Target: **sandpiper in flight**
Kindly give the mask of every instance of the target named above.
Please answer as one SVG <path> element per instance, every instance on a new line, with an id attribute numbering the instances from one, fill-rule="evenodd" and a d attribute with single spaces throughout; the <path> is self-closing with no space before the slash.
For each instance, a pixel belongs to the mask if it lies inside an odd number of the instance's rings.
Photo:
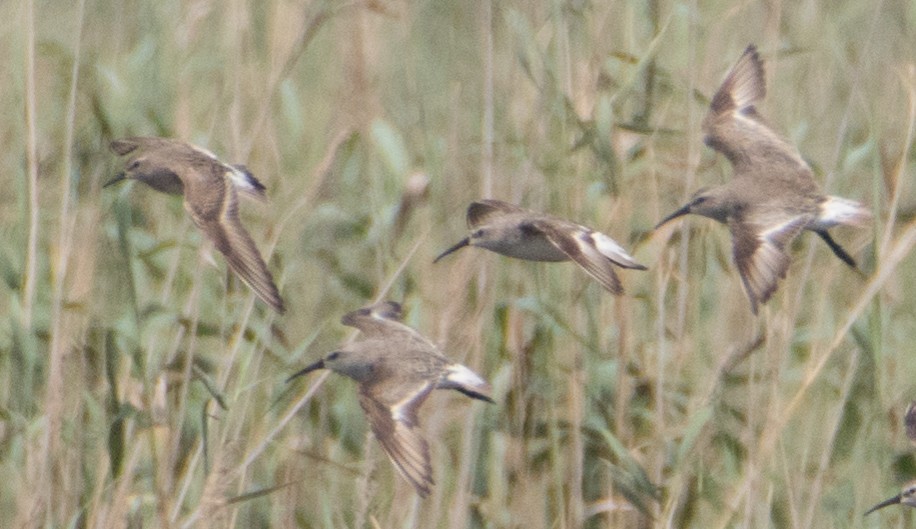
<path id="1" fill-rule="evenodd" d="M 467 209 L 467 223 L 471 231 L 469 235 L 440 254 L 434 262 L 466 246 L 478 246 L 506 256 L 525 260 L 555 262 L 573 260 L 606 289 L 616 295 L 623 294 L 623 289 L 613 266 L 631 269 L 646 270 L 645 266 L 641 265 L 610 237 L 586 227 L 567 220 L 529 210 L 498 200 L 473 201 Z"/>
<path id="2" fill-rule="evenodd" d="M 111 148 L 117 155 L 128 155 L 126 169 L 104 185 L 107 186 L 128 179 L 139 180 L 159 191 L 169 194 L 184 195 L 184 205 L 196 225 L 226 258 L 230 267 L 262 300 L 279 313 L 284 313 L 284 303 L 269 271 L 252 239 L 241 223 L 238 212 L 238 191 L 261 200 L 265 199 L 264 187 L 243 165 L 229 165 L 220 161 L 209 151 L 178 140 L 154 137 L 133 137 L 116 140 L 111 143 Z"/>
<path id="3" fill-rule="evenodd" d="M 898 504 L 906 505 L 912 507 L 916 507 L 916 481 L 912 481 L 904 486 L 900 494 L 879 503 L 868 510 L 865 514 L 865 516 L 875 511 L 888 506 Z M 907 435 L 912 442 L 916 445 L 916 401 L 910 403 L 905 413 L 904 422 Z"/>
<path id="4" fill-rule="evenodd" d="M 834 254 L 855 270 L 856 264 L 852 257 L 832 239 L 827 230 L 837 224 L 861 226 L 871 218 L 870 212 L 858 202 L 822 193 L 813 179 L 811 169 L 796 149 L 770 127 L 758 112 L 756 105 L 764 99 L 766 93 L 763 62 L 754 46 L 750 45 L 726 77 L 713 99 L 702 125 L 706 144 L 725 155 L 733 166 L 734 175 L 731 181 L 718 187 L 698 191 L 687 204 L 661 221 L 655 229 L 673 219 L 689 213 L 703 215 L 728 225 L 732 236 L 734 258 L 754 314 L 775 292 L 778 280 L 785 277 L 790 263 L 786 247 L 803 230 L 814 231 L 829 245 Z"/>
<path id="5" fill-rule="evenodd" d="M 400 474 L 424 497 L 429 494 L 433 482 L 428 445 L 419 430 L 417 411 L 434 389 L 455 389 L 470 397 L 492 403 L 489 384 L 468 368 L 447 359 L 432 342 L 401 321 L 402 316 L 400 304 L 388 301 L 359 309 L 343 316 L 342 323 L 360 330 L 365 339 L 345 346 L 291 376 L 289 380 L 318 369 L 330 369 L 358 382 L 360 404 L 368 418 L 372 431 Z"/>

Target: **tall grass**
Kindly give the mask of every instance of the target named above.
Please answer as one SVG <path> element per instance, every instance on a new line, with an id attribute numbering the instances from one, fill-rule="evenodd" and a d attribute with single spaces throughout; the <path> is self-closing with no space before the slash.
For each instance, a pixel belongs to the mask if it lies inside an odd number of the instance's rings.
<path id="1" fill-rule="evenodd" d="M 0 336 L 0 527 L 873 527 L 912 519 L 902 507 L 862 518 L 862 512 L 916 475 L 916 463 L 901 426 L 901 413 L 916 394 L 916 362 L 910 361 L 916 308 L 909 295 L 916 273 L 910 254 L 915 240 L 912 144 L 916 110 L 916 9 L 908 3 L 528 2 L 92 2 L 75 4 L 25 1 L 0 4 L 0 41 L 4 50 L 0 163 L 9 191 L 0 194 L 0 290 L 5 298 Z M 752 318 L 731 258 L 727 228 L 695 217 L 651 234 L 650 228 L 697 189 L 729 178 L 729 164 L 703 145 L 699 125 L 712 92 L 749 41 L 767 58 L 768 98 L 761 111 L 809 158 L 827 192 L 866 201 L 877 215 L 871 229 L 837 232 L 867 273 L 858 278 L 812 237 L 800 237 L 788 277 L 758 318 Z M 421 409 L 422 427 L 431 444 L 436 487 L 423 501 L 399 478 L 372 438 L 349 379 L 319 374 L 285 385 L 287 375 L 351 336 L 339 315 L 382 297 L 405 302 L 408 322 L 494 383 L 496 406 L 437 391 Z M 119 169 L 106 144 L 115 137 L 142 134 L 181 137 L 250 167 L 269 188 L 270 206 L 244 203 L 242 212 L 290 307 L 278 318 L 226 273 L 221 257 L 209 255 L 178 200 L 137 185 L 100 188 Z M 621 240 L 651 270 L 622 273 L 628 295 L 613 299 L 572 265 L 531 264 L 469 248 L 433 266 L 432 257 L 463 235 L 465 205 L 485 195 L 576 219 Z"/>

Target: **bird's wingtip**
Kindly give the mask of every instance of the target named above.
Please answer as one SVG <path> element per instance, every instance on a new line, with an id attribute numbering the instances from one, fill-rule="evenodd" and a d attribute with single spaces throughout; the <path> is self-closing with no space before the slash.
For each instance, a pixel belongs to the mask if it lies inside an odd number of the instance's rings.
<path id="1" fill-rule="evenodd" d="M 139 147 L 139 143 L 131 138 L 120 138 L 122 139 L 117 139 L 110 142 L 109 147 L 112 151 L 119 155 L 125 155 L 133 151 Z"/>

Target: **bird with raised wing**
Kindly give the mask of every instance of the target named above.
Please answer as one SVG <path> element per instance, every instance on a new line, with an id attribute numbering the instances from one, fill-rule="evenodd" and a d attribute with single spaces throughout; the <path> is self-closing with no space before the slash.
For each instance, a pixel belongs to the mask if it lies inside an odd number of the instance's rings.
<path id="1" fill-rule="evenodd" d="M 434 262 L 466 246 L 478 246 L 506 256 L 524 260 L 548 262 L 574 261 L 607 290 L 616 295 L 623 294 L 623 288 L 613 266 L 644 271 L 646 267 L 640 264 L 612 239 L 604 234 L 565 219 L 529 210 L 498 200 L 489 199 L 472 202 L 467 211 L 467 224 L 471 231 L 469 235 L 439 255 Z"/>
<path id="2" fill-rule="evenodd" d="M 238 205 L 239 192 L 260 200 L 265 200 L 265 187 L 242 165 L 223 164 L 212 152 L 179 140 L 155 137 L 132 137 L 112 141 L 111 148 L 116 154 L 127 157 L 124 170 L 104 186 L 126 180 L 138 180 L 163 193 L 183 196 L 185 208 L 196 225 L 225 257 L 230 267 L 255 293 L 264 302 L 279 313 L 285 312 L 284 303 L 270 273 L 255 244 L 239 218 Z"/>
<path id="3" fill-rule="evenodd" d="M 713 98 L 709 110 L 702 123 L 705 143 L 725 156 L 733 167 L 733 177 L 727 184 L 697 191 L 688 203 L 658 223 L 655 229 L 676 218 L 690 213 L 709 217 L 728 226 L 732 236 L 733 256 L 754 314 L 758 312 L 758 305 L 766 303 L 776 290 L 778 281 L 786 276 L 791 261 L 787 247 L 802 230 L 813 231 L 828 244 L 833 253 L 853 269 L 857 269 L 855 261 L 828 233 L 828 229 L 838 225 L 862 226 L 872 218 L 871 213 L 859 202 L 839 197 L 825 195 L 814 181 L 811 168 L 802 158 L 797 149 L 771 128 L 758 112 L 757 106 L 766 96 L 764 64 L 756 48 L 751 44 L 728 74 Z"/>
<path id="4" fill-rule="evenodd" d="M 414 487 L 420 496 L 426 497 L 434 484 L 428 445 L 419 428 L 418 410 L 434 389 L 453 389 L 473 398 L 493 403 L 490 386 L 484 379 L 465 366 L 451 361 L 443 355 L 434 344 L 415 330 L 403 323 L 401 306 L 394 302 L 386 301 L 350 312 L 342 317 L 341 323 L 361 330 L 363 339 L 342 347 L 291 376 L 290 380 L 319 369 L 329 369 L 354 380 L 358 383 L 359 401 L 369 421 L 372 431 L 400 474 Z"/>

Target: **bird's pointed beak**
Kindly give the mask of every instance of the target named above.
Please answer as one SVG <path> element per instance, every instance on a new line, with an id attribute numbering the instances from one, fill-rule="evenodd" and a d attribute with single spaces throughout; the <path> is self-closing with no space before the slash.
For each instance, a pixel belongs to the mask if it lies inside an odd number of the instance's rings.
<path id="1" fill-rule="evenodd" d="M 324 361 L 323 359 L 314 363 L 295 373 L 286 379 L 287 384 L 288 383 L 295 379 L 299 377 L 307 374 L 313 371 L 325 368 Z"/>
<path id="2" fill-rule="evenodd" d="M 690 213 L 690 203 L 682 207 L 666 217 L 655 226 L 652 230 L 656 230 L 663 225 L 672 220 L 679 217 Z"/>
<path id="3" fill-rule="evenodd" d="M 460 249 L 469 245 L 469 239 L 470 238 L 466 237 L 460 241 L 456 244 L 446 250 L 436 257 L 433 262 L 434 264 L 446 256 Z"/>
<path id="4" fill-rule="evenodd" d="M 103 187 L 108 187 L 112 185 L 122 181 L 126 179 L 126 174 L 123 172 L 119 172 L 115 177 L 104 184 Z"/>
<path id="5" fill-rule="evenodd" d="M 886 507 L 891 505 L 900 504 L 902 500 L 902 495 L 898 493 L 898 495 L 888 499 L 874 506 L 867 511 L 864 515 L 866 516 L 871 513 L 882 508 Z"/>

